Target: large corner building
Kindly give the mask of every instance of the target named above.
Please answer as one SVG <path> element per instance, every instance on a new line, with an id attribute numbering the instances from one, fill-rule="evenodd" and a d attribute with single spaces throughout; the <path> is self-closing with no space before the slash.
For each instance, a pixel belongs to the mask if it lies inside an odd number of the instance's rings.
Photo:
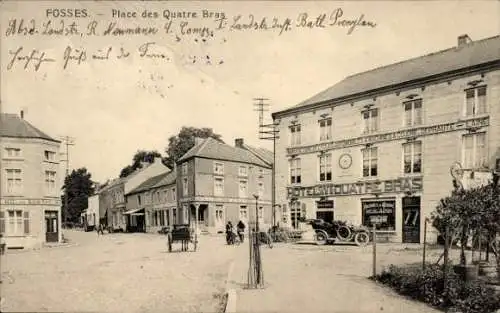
<path id="1" fill-rule="evenodd" d="M 61 222 L 61 205 L 60 200 L 61 192 L 59 158 L 60 141 L 54 139 L 35 127 L 25 120 L 22 111 L 20 116 L 13 114 L 0 114 L 0 151 L 1 159 L 0 168 L 1 172 L 0 183 L 0 231 L 4 236 L 8 248 L 31 248 L 47 242 L 58 242 L 62 241 Z"/>
<path id="2" fill-rule="evenodd" d="M 422 242 L 425 218 L 430 216 L 440 199 L 450 194 L 452 187 L 451 167 L 460 167 L 470 180 L 500 167 L 500 36 L 474 41 L 464 35 L 459 37 L 457 45 L 446 50 L 349 76 L 335 85 L 293 107 L 272 114 L 280 135 L 276 145 L 276 160 L 277 204 L 281 205 L 284 215 L 281 222 L 294 227 L 300 218 L 321 218 L 327 220 L 342 220 L 377 228 L 379 237 L 394 242 L 415 243 Z M 433 228 L 428 226 L 429 235 L 435 235 Z"/>

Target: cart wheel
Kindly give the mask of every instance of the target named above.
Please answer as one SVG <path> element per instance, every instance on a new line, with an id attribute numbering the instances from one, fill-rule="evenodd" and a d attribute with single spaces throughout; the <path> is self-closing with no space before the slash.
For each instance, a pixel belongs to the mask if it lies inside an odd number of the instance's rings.
<path id="1" fill-rule="evenodd" d="M 366 246 L 368 243 L 370 239 L 369 240 L 369 235 L 368 233 L 363 231 L 364 232 L 360 232 L 355 235 L 354 239 L 357 246 Z"/>

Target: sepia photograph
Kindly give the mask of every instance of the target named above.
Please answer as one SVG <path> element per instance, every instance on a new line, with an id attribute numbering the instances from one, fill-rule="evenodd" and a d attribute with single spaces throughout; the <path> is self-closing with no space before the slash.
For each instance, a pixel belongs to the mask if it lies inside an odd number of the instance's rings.
<path id="1" fill-rule="evenodd" d="M 500 313 L 500 0 L 333 1 L 239 0 L 216 1 L 120 0 L 1 0 L 0 5 L 0 312 L 263 313 L 309 312 L 360 313 Z"/>

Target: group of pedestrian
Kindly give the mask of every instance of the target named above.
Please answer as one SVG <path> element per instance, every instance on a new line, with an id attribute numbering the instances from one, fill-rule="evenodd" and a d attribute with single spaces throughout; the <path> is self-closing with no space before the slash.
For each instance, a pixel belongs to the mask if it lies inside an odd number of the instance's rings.
<path id="1" fill-rule="evenodd" d="M 239 242 L 242 243 L 244 242 L 244 238 L 245 224 L 240 220 L 237 225 L 237 234 L 234 233 L 233 226 L 230 220 L 226 225 L 226 241 L 228 245 L 232 245 L 236 243 L 236 239 L 238 238 Z"/>

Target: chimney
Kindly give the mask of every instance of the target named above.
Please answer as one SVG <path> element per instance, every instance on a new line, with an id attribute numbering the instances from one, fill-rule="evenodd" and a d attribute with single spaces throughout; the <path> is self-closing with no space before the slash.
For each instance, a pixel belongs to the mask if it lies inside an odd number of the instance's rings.
<path id="1" fill-rule="evenodd" d="M 20 118 L 23 119 L 24 119 L 24 112 L 22 109 L 20 112 Z"/>
<path id="2" fill-rule="evenodd" d="M 235 147 L 242 148 L 243 148 L 244 140 L 243 138 L 238 138 L 236 139 L 235 140 Z"/>
<path id="3" fill-rule="evenodd" d="M 466 34 L 465 34 L 458 36 L 458 47 L 461 47 L 468 44 L 472 42 L 471 38 Z"/>

